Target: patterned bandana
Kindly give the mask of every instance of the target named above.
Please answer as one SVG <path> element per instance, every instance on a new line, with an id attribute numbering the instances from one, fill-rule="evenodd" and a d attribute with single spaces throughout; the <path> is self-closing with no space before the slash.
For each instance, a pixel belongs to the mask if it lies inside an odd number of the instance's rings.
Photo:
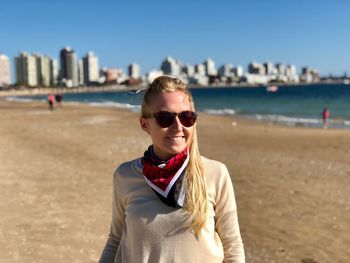
<path id="1" fill-rule="evenodd" d="M 170 206 L 176 207 L 178 206 L 182 207 L 184 200 L 184 192 L 182 188 L 182 183 L 185 169 L 188 163 L 189 159 L 188 149 L 187 146 L 184 150 L 167 161 L 164 161 L 158 158 L 155 154 L 152 146 L 149 146 L 148 150 L 144 152 L 144 156 L 142 159 L 143 170 L 143 174 L 147 183 L 158 195 L 162 202 Z"/>

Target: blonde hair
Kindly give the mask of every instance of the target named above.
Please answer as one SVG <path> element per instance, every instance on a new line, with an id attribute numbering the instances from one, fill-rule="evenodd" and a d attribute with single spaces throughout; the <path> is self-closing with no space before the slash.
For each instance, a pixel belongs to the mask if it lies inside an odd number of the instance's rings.
<path id="1" fill-rule="evenodd" d="M 207 217 L 208 204 L 207 203 L 207 189 L 204 174 L 204 170 L 198 146 L 196 127 L 194 124 L 193 129 L 192 139 L 189 145 L 189 162 L 187 166 L 184 179 L 185 197 L 184 209 L 189 216 L 191 222 L 189 227 L 193 229 L 197 237 L 200 235 L 200 231 L 205 225 Z M 190 102 L 191 110 L 195 111 L 193 97 L 185 84 L 180 80 L 166 76 L 162 76 L 155 79 L 146 90 L 142 101 L 141 112 L 142 116 L 150 114 L 149 110 L 153 97 L 161 93 L 180 91 L 184 93 L 188 96 Z"/>

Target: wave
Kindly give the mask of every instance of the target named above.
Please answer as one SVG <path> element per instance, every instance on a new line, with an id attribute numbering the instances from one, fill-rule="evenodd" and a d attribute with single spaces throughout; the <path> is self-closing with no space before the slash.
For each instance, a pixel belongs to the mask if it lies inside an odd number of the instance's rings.
<path id="1" fill-rule="evenodd" d="M 121 103 L 109 101 L 105 101 L 103 102 L 92 102 L 86 103 L 89 105 L 99 107 L 115 107 L 129 110 L 135 112 L 140 112 L 141 108 L 141 105 L 134 105 L 127 103 Z"/>
<path id="2" fill-rule="evenodd" d="M 234 115 L 250 119 L 281 124 L 289 126 L 295 126 L 316 127 L 323 127 L 323 120 L 319 118 L 309 118 L 305 117 L 289 116 L 274 114 L 246 114 L 242 113 L 239 109 L 232 109 L 226 108 L 224 109 L 205 109 L 202 111 L 212 115 L 225 115 L 232 116 Z M 329 122 L 331 127 L 338 128 L 350 128 L 350 120 L 334 119 L 330 119 Z"/>
<path id="3" fill-rule="evenodd" d="M 45 100 L 41 100 L 28 98 L 13 96 L 8 96 L 10 97 L 6 97 L 5 100 L 9 101 L 18 102 L 27 102 L 42 101 L 47 101 Z"/>
<path id="4" fill-rule="evenodd" d="M 237 111 L 233 109 L 230 109 L 227 108 L 223 109 L 208 109 L 202 110 L 206 113 L 214 115 L 236 115 L 237 113 Z"/>

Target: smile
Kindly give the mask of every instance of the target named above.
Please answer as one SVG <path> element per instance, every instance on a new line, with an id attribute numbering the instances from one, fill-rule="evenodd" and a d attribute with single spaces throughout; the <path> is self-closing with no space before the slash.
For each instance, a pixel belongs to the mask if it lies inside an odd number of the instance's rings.
<path id="1" fill-rule="evenodd" d="M 168 138 L 171 142 L 172 141 L 176 142 L 181 140 L 184 139 L 184 136 L 175 136 L 171 137 L 167 137 L 167 140 Z"/>

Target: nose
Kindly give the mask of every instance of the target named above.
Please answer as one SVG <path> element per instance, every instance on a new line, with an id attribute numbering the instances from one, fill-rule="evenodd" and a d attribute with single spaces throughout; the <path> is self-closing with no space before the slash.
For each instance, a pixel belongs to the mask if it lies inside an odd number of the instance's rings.
<path id="1" fill-rule="evenodd" d="M 179 116 L 175 116 L 175 120 L 172 126 L 170 126 L 178 131 L 182 131 L 183 127 L 178 117 Z"/>

